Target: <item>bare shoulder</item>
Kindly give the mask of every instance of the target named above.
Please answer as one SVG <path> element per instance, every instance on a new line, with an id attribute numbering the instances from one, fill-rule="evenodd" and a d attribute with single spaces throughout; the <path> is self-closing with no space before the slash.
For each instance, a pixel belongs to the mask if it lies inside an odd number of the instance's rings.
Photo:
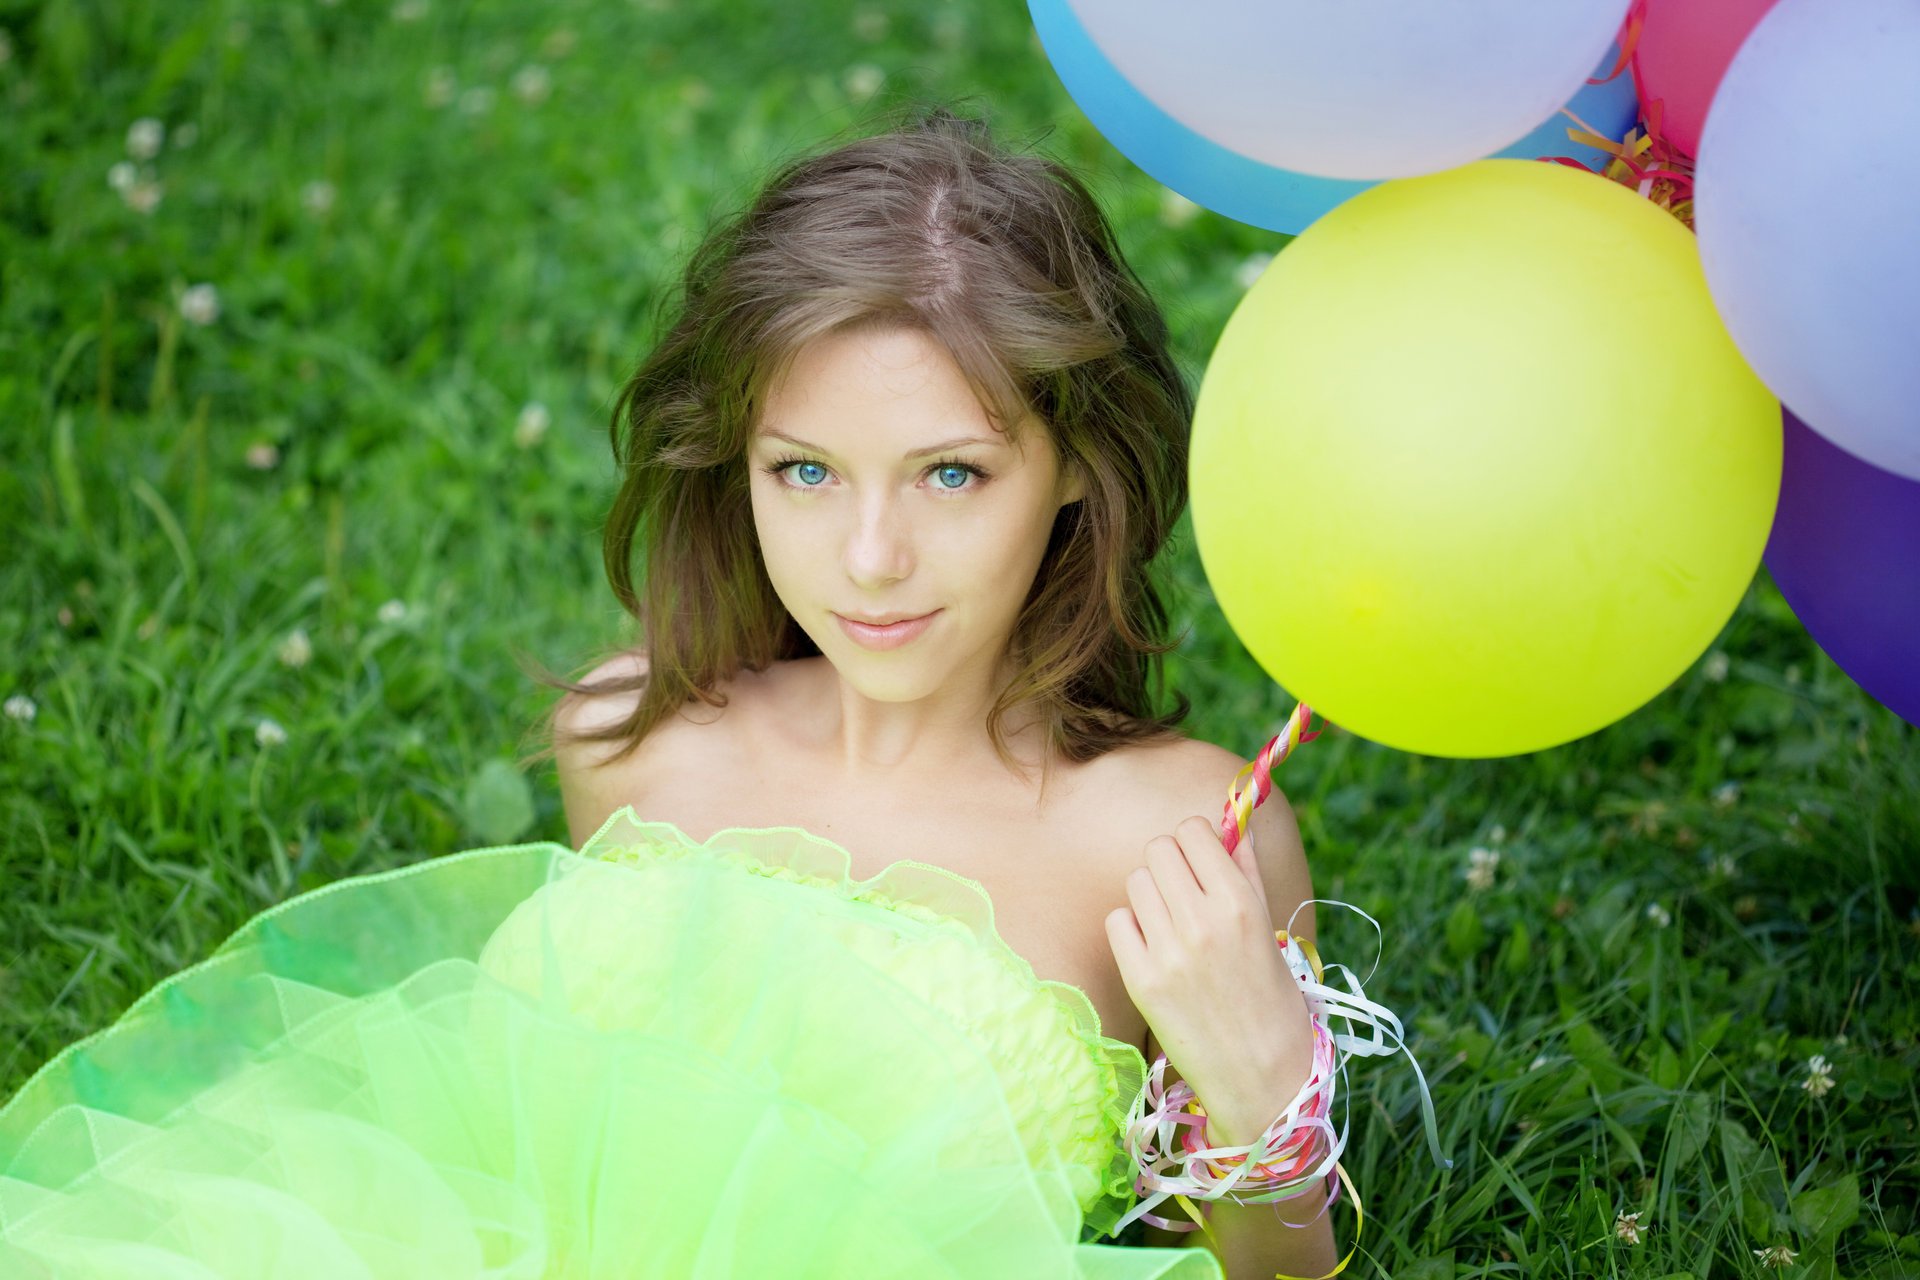
<path id="1" fill-rule="evenodd" d="M 1133 746 L 1116 751 L 1118 779 L 1109 793 L 1131 796 L 1137 815 L 1165 823 L 1167 832 L 1180 821 L 1197 813 L 1216 820 L 1222 815 L 1232 780 L 1245 762 L 1220 746 L 1191 737 L 1171 741 Z"/>
<path id="2" fill-rule="evenodd" d="M 568 691 L 563 693 L 556 717 L 556 727 L 574 733 L 605 727 L 623 720 L 637 704 L 640 692 L 636 690 L 618 694 L 582 695 Z M 645 651 L 629 650 L 615 655 L 602 663 L 576 683 L 596 685 L 619 679 L 644 678 L 650 669 Z"/>
<path id="3" fill-rule="evenodd" d="M 618 751 L 614 742 L 578 742 L 575 735 L 610 729 L 626 721 L 638 706 L 643 686 L 630 689 L 587 695 L 566 691 L 562 696 L 554 717 L 556 752 L 564 770 L 580 773 L 597 767 Z M 650 671 L 645 651 L 631 650 L 616 654 L 585 675 L 578 683 L 593 686 L 624 680 L 644 679 Z M 651 733 L 642 748 L 656 736 Z M 656 733 L 667 729 L 664 721 Z"/>
<path id="4" fill-rule="evenodd" d="M 731 803 L 730 797 L 714 795 L 713 780 L 731 770 L 771 728 L 796 717 L 818 660 L 782 659 L 761 670 L 743 669 L 719 680 L 713 690 L 723 705 L 694 699 L 658 721 L 632 750 L 621 756 L 624 741 L 559 743 L 565 732 L 579 733 L 621 725 L 633 715 L 641 695 L 639 689 L 590 697 L 567 694 L 555 712 L 555 756 L 570 838 L 577 848 L 621 808 L 630 804 L 647 817 L 679 822 L 688 829 L 715 825 L 710 801 Z M 606 660 L 579 682 L 587 684 L 648 674 L 648 657 L 643 651 L 627 651 Z"/>
<path id="5" fill-rule="evenodd" d="M 576 741 L 572 736 L 612 728 L 626 722 L 640 703 L 641 687 L 589 696 L 565 692 L 554 714 L 556 769 L 571 842 L 577 848 L 622 807 L 630 805 L 645 811 L 649 794 L 668 782 L 671 769 L 689 762 L 694 752 L 707 749 L 709 734 L 698 733 L 704 725 L 677 714 L 662 719 L 628 754 L 620 755 L 621 741 Z M 591 685 L 646 676 L 649 669 L 646 653 L 630 649 L 607 659 L 578 682 Z"/>

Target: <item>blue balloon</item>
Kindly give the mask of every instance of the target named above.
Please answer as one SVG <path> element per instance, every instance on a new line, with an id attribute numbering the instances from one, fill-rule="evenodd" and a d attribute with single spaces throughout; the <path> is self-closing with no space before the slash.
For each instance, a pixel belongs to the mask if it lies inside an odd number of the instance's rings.
<path id="1" fill-rule="evenodd" d="M 1781 593 L 1813 640 L 1867 693 L 1906 722 L 1920 726 L 1920 481 L 1879 468 L 1847 452 L 1786 410 L 1781 495 L 1763 560 Z"/>
<path id="2" fill-rule="evenodd" d="M 1072 98 L 1104 137 L 1151 177 L 1203 207 L 1255 226 L 1294 235 L 1342 201 L 1378 183 L 1318 177 L 1268 165 L 1221 146 L 1172 118 L 1118 72 L 1087 33 L 1067 0 L 1029 0 L 1030 15 L 1053 67 Z M 1630 73 L 1624 72 L 1609 83 L 1584 86 L 1567 106 L 1599 135 L 1618 141 L 1638 120 L 1638 104 Z M 1598 170 L 1611 158 L 1600 149 L 1572 142 L 1565 134 L 1570 122 L 1558 113 L 1496 156 L 1524 159 L 1566 155 Z M 1612 47 L 1594 74 L 1604 76 L 1618 59 Z"/>

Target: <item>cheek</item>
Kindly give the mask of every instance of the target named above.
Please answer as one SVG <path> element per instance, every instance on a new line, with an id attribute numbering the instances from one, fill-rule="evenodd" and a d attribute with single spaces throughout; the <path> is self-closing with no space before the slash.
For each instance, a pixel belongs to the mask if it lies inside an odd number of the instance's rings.
<path id="1" fill-rule="evenodd" d="M 1002 523 L 994 523 L 977 531 L 977 536 L 937 540 L 937 562 L 923 553 L 920 565 L 928 568 L 937 563 L 945 580 L 959 585 L 970 594 L 990 598 L 1009 597 L 1017 600 L 1025 598 L 1045 552 L 1052 525 L 1033 516 L 1025 519 L 1015 514 Z"/>
<path id="2" fill-rule="evenodd" d="M 771 580 L 777 585 L 788 578 L 795 555 L 795 531 L 781 517 L 777 501 L 773 501 L 756 486 L 752 494 L 751 514 L 762 559 Z"/>

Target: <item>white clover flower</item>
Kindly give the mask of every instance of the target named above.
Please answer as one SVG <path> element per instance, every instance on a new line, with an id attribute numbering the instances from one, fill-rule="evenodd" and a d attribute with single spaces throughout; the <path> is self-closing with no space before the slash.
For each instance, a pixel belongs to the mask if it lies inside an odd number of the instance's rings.
<path id="1" fill-rule="evenodd" d="M 1657 902 L 1648 904 L 1645 913 L 1647 918 L 1654 923 L 1656 927 L 1663 928 L 1669 927 L 1671 923 L 1671 917 L 1664 907 Z"/>
<path id="2" fill-rule="evenodd" d="M 1616 1236 L 1632 1245 L 1638 1245 L 1641 1241 L 1642 1228 L 1639 1223 L 1640 1212 L 1617 1214 L 1615 1226 Z"/>
<path id="3" fill-rule="evenodd" d="M 13 47 L 11 36 L 4 28 L 0 28 L 0 65 L 12 61 Z"/>
<path id="4" fill-rule="evenodd" d="M 1730 781 L 1717 786 L 1712 793 L 1712 800 L 1715 807 L 1723 809 L 1728 808 L 1735 804 L 1740 797 L 1741 791 L 1738 783 Z"/>
<path id="5" fill-rule="evenodd" d="M 138 178 L 138 171 L 133 163 L 122 160 L 111 166 L 107 176 L 110 187 L 123 195 L 134 186 Z"/>
<path id="6" fill-rule="evenodd" d="M 541 44 L 541 51 L 543 56 L 553 59 L 564 58 L 573 51 L 577 42 L 577 35 L 572 29 L 563 27 L 552 31 Z"/>
<path id="7" fill-rule="evenodd" d="M 165 135 L 165 126 L 160 120 L 150 117 L 143 117 L 130 124 L 126 137 L 126 148 L 131 158 L 141 161 L 151 160 L 160 151 Z"/>
<path id="8" fill-rule="evenodd" d="M 4 713 L 9 718 L 24 722 L 32 722 L 37 714 L 37 705 L 31 697 L 21 694 L 16 694 L 6 699 L 4 706 Z"/>
<path id="9" fill-rule="evenodd" d="M 462 113 L 470 115 L 481 115 L 489 111 L 495 103 L 496 91 L 489 86 L 474 86 L 464 91 L 460 96 L 458 108 Z"/>
<path id="10" fill-rule="evenodd" d="M 408 609 L 404 602 L 396 598 L 388 600 L 380 606 L 377 615 L 379 621 L 385 624 L 392 625 L 399 623 L 407 616 Z"/>
<path id="11" fill-rule="evenodd" d="M 1236 268 L 1233 274 L 1234 281 L 1242 290 L 1250 290 L 1261 277 L 1272 260 L 1274 255 L 1268 252 L 1255 252 L 1244 259 Z"/>
<path id="12" fill-rule="evenodd" d="M 215 286 L 209 283 L 200 283 L 191 286 L 184 291 L 179 301 L 180 313 L 190 322 L 203 327 L 212 324 L 220 315 L 220 303 Z"/>
<path id="13" fill-rule="evenodd" d="M 335 204 L 337 192 L 333 184 L 325 179 L 316 179 L 305 184 L 302 189 L 301 198 L 303 206 L 311 213 L 317 216 L 324 216 L 329 213 Z"/>
<path id="14" fill-rule="evenodd" d="M 855 12 L 852 25 L 854 33 L 860 40 L 871 43 L 882 39 L 886 36 L 890 24 L 888 14 L 881 10 L 870 8 L 863 8 Z"/>
<path id="15" fill-rule="evenodd" d="M 272 442 L 261 441 L 251 444 L 246 451 L 245 458 L 246 465 L 251 469 L 264 471 L 273 469 L 280 460 L 280 452 Z"/>
<path id="16" fill-rule="evenodd" d="M 256 743 L 262 747 L 272 747 L 283 745 L 287 740 L 287 734 L 284 728 L 272 719 L 262 717 L 256 728 Z"/>
<path id="17" fill-rule="evenodd" d="M 1816 1054 L 1808 1060 L 1809 1074 L 1800 1086 L 1815 1097 L 1823 1097 L 1833 1086 L 1832 1068 L 1823 1055 Z"/>
<path id="18" fill-rule="evenodd" d="M 1796 686 L 1802 682 L 1802 670 L 1798 664 L 1789 664 L 1786 668 L 1784 674 L 1785 682 L 1791 686 Z"/>
<path id="19" fill-rule="evenodd" d="M 536 401 L 525 405 L 519 413 L 514 433 L 515 443 L 522 449 L 531 448 L 542 439 L 550 424 L 550 414 L 544 404 Z"/>
<path id="20" fill-rule="evenodd" d="M 1491 887 L 1500 857 L 1499 852 L 1483 847 L 1474 847 L 1468 854 L 1469 868 L 1463 873 L 1471 888 L 1475 890 L 1484 890 Z"/>
<path id="21" fill-rule="evenodd" d="M 528 105 L 538 105 L 549 97 L 551 89 L 551 76 L 547 69 L 539 64 L 529 64 L 515 73 L 511 81 L 511 90 L 518 99 Z"/>
<path id="22" fill-rule="evenodd" d="M 1503 824 L 1496 823 L 1489 831 L 1488 836 L 1490 844 L 1499 845 L 1505 842 L 1508 833 Z"/>
<path id="23" fill-rule="evenodd" d="M 163 185 L 156 180 L 139 181 L 122 193 L 124 202 L 131 208 L 142 214 L 149 214 L 160 204 L 163 194 Z"/>
<path id="24" fill-rule="evenodd" d="M 1722 734 L 1715 740 L 1715 752 L 1723 758 L 1730 756 L 1736 748 L 1737 743 L 1731 734 Z"/>
<path id="25" fill-rule="evenodd" d="M 1202 206 L 1172 188 L 1163 187 L 1160 196 L 1158 216 L 1163 225 L 1174 228 L 1185 226 L 1201 212 Z"/>
<path id="26" fill-rule="evenodd" d="M 310 660 L 313 652 L 310 640 L 303 628 L 296 628 L 287 635 L 278 648 L 277 655 L 278 659 L 283 665 L 293 668 L 304 667 Z"/>
<path id="27" fill-rule="evenodd" d="M 885 81 L 885 73 L 881 68 L 869 63 L 861 63 L 848 68 L 843 77 L 843 85 L 847 94 L 858 101 L 869 98 L 879 91 Z"/>
<path id="28" fill-rule="evenodd" d="M 1727 878 L 1733 878 L 1737 873 L 1737 862 L 1731 854 L 1721 853 L 1714 860 L 1712 866 L 1716 873 Z"/>
<path id="29" fill-rule="evenodd" d="M 441 108 L 449 104 L 455 96 L 457 85 L 453 70 L 449 67 L 443 65 L 434 67 L 429 70 L 423 92 L 423 99 L 426 105 L 432 108 Z"/>
<path id="30" fill-rule="evenodd" d="M 1547 1063 L 1548 1059 L 1546 1054 L 1542 1052 L 1535 1057 L 1530 1063 L 1528 1067 L 1529 1072 L 1536 1071 L 1542 1067 Z"/>
<path id="31" fill-rule="evenodd" d="M 1724 681 L 1727 676 L 1730 664 L 1728 657 L 1723 651 L 1715 650 L 1709 654 L 1702 667 L 1702 673 L 1708 681 L 1718 683 Z"/>
<path id="32" fill-rule="evenodd" d="M 177 149 L 184 149 L 192 146 L 198 137 L 198 126 L 191 122 L 180 124 L 173 133 L 172 144 Z"/>
<path id="33" fill-rule="evenodd" d="M 1752 1250 L 1763 1266 L 1770 1266 L 1776 1268 L 1783 1268 L 1791 1264 L 1797 1255 L 1795 1251 L 1783 1245 L 1778 1245 L 1762 1250 Z"/>

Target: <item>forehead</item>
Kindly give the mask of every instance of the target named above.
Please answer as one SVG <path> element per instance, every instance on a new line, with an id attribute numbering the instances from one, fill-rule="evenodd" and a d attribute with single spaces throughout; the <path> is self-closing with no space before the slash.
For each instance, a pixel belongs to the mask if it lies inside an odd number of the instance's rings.
<path id="1" fill-rule="evenodd" d="M 961 370 L 942 344 L 919 330 L 869 327 L 829 333 L 803 344 L 768 388 L 768 407 L 805 413 L 826 401 L 830 412 L 868 404 L 935 403 L 949 409 L 966 405 L 979 409 Z"/>
<path id="2" fill-rule="evenodd" d="M 893 438 L 928 440 L 968 436 L 1017 447 L 1022 433 L 1017 426 L 1012 433 L 999 430 L 948 349 L 934 335 L 912 328 L 867 326 L 831 332 L 802 345 L 770 383 L 755 424 L 756 434 L 783 433 L 825 443 L 829 437 L 860 438 L 881 430 Z"/>

